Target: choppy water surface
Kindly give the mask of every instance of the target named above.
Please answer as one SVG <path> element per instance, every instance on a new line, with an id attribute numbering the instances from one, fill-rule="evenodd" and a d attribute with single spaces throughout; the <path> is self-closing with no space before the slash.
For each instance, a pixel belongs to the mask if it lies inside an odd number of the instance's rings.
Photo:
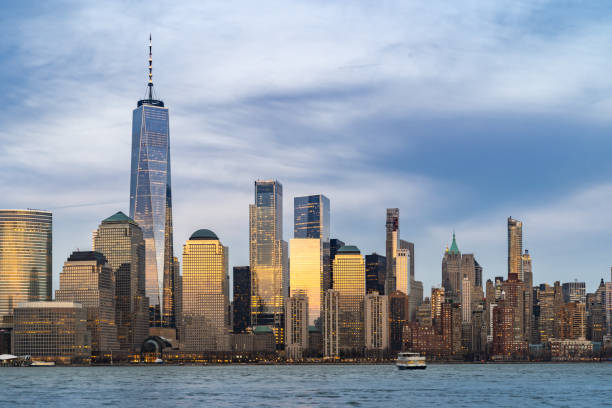
<path id="1" fill-rule="evenodd" d="M 529 407 L 536 406 L 585 407 L 612 406 L 612 363 L 596 364 L 538 364 L 430 365 L 427 370 L 411 371 L 399 371 L 392 365 L 272 366 L 195 366 L 75 367 L 0 368 L 0 406 L 96 406 L 100 405 L 121 406 L 273 406 L 277 407 L 308 406 L 318 407 L 349 406 L 365 407 L 382 406 L 405 407 L 466 406 Z"/>

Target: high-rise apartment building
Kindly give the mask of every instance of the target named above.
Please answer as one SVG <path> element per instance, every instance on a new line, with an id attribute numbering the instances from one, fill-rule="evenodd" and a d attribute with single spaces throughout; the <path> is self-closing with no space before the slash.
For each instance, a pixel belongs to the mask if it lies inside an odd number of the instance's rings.
<path id="1" fill-rule="evenodd" d="M 364 319 L 365 341 L 365 348 L 369 351 L 376 351 L 381 354 L 389 348 L 389 312 L 388 297 L 374 292 L 365 296 L 364 303 Z"/>
<path id="2" fill-rule="evenodd" d="M 14 353 L 21 356 L 28 355 L 37 360 L 48 361 L 67 364 L 76 363 L 85 363 L 89 360 L 91 352 L 87 324 L 87 311 L 80 303 L 52 301 L 21 302 L 14 310 Z"/>
<path id="3" fill-rule="evenodd" d="M 290 249 L 291 253 L 290 262 L 290 293 L 292 297 L 295 294 L 302 294 L 307 297 L 309 310 L 308 317 L 309 318 L 308 325 L 314 325 L 320 319 L 325 291 L 328 284 L 325 274 L 325 265 L 323 253 L 323 244 L 321 239 L 317 238 L 294 238 L 290 240 Z"/>
<path id="4" fill-rule="evenodd" d="M 385 279 L 386 273 L 386 258 L 383 256 L 376 253 L 365 256 L 366 268 L 366 293 L 378 292 L 380 294 L 384 294 Z"/>
<path id="5" fill-rule="evenodd" d="M 472 285 L 468 276 L 465 274 L 462 280 L 461 293 L 461 299 L 462 321 L 465 323 L 470 323 L 472 315 L 472 301 L 471 297 L 472 291 Z"/>
<path id="6" fill-rule="evenodd" d="M 207 229 L 200 229 L 192 234 L 183 249 L 182 308 L 184 333 L 181 337 L 185 350 L 196 352 L 229 351 L 229 307 L 228 248 L 223 246 L 215 233 Z"/>
<path id="7" fill-rule="evenodd" d="M 335 358 L 339 357 L 339 339 L 340 325 L 339 293 L 332 289 L 328 289 L 325 294 L 323 328 L 323 338 L 324 358 Z"/>
<path id="8" fill-rule="evenodd" d="M 559 314 L 560 330 L 560 338 L 564 339 L 585 340 L 587 332 L 586 319 L 586 303 L 570 302 L 563 305 Z"/>
<path id="9" fill-rule="evenodd" d="M 308 329 L 309 323 L 309 297 L 303 292 L 298 292 L 291 295 L 286 301 L 285 312 L 286 321 L 285 325 L 286 333 L 286 352 L 288 360 L 301 360 L 303 356 L 303 352 L 309 349 L 309 333 Z"/>
<path id="10" fill-rule="evenodd" d="M 251 323 L 255 326 L 270 326 L 274 332 L 277 345 L 284 345 L 284 302 L 288 294 L 289 277 L 288 264 L 288 245 L 282 238 L 282 186 L 277 180 L 255 181 L 255 203 L 249 206 L 250 220 L 250 258 L 251 284 Z"/>
<path id="11" fill-rule="evenodd" d="M 431 319 L 439 319 L 441 316 L 441 308 L 443 303 L 445 303 L 445 290 L 443 286 L 439 288 L 431 288 Z"/>
<path id="12" fill-rule="evenodd" d="M 50 212 L 34 210 L 0 210 L 0 324 L 5 320 L 10 320 L 14 309 L 20 302 L 51 300 L 52 280 L 52 216 Z"/>
<path id="13" fill-rule="evenodd" d="M 508 276 L 515 273 L 520 281 L 524 281 L 524 278 L 522 268 L 522 257 L 523 253 L 522 246 L 522 222 L 509 217 L 507 221 L 508 231 Z"/>
<path id="14" fill-rule="evenodd" d="M 233 329 L 235 333 L 239 333 L 243 332 L 250 326 L 251 288 L 251 276 L 249 266 L 233 266 Z"/>
<path id="15" fill-rule="evenodd" d="M 407 295 L 411 294 L 410 282 L 411 283 L 409 267 L 410 267 L 410 257 L 411 255 L 406 241 L 400 240 L 400 247 L 396 249 L 395 258 L 395 290 L 403 292 Z"/>
<path id="16" fill-rule="evenodd" d="M 176 311 L 174 295 L 176 275 L 174 268 L 172 208 L 170 148 L 169 129 L 169 116 L 168 109 L 161 100 L 154 99 L 152 73 L 151 43 L 149 46 L 149 68 L 148 97 L 139 101 L 133 111 L 131 171 L 130 188 L 130 216 L 142 229 L 145 246 L 145 258 L 146 294 L 150 303 L 150 326 L 175 327 Z"/>
<path id="17" fill-rule="evenodd" d="M 133 220 L 121 212 L 117 213 L 103 220 L 94 235 L 94 250 L 104 255 L 113 271 L 115 290 L 115 318 L 119 343 L 122 350 L 134 352 L 139 351 L 148 334 L 149 323 L 148 306 L 148 301 L 145 295 L 145 245 L 141 229 Z"/>
<path id="18" fill-rule="evenodd" d="M 528 250 L 526 250 L 522 256 L 522 262 L 523 280 L 525 289 L 524 294 L 524 319 L 525 331 L 527 338 L 530 343 L 534 342 L 533 330 L 534 322 L 533 308 L 534 304 L 533 299 L 533 283 L 532 260 Z"/>
<path id="19" fill-rule="evenodd" d="M 387 264 L 386 271 L 385 294 L 390 294 L 396 290 L 396 261 L 397 251 L 399 248 L 399 208 L 388 208 L 386 212 L 386 256 Z"/>
<path id="20" fill-rule="evenodd" d="M 60 277 L 60 289 L 56 291 L 55 299 L 62 302 L 73 302 L 81 304 L 87 310 L 87 327 L 90 334 L 92 356 L 97 360 L 106 360 L 112 357 L 112 353 L 119 350 L 119 344 L 117 340 L 117 328 L 115 322 L 115 288 L 113 280 L 113 272 L 104 255 L 94 251 L 74 251 L 64 264 Z"/>
<path id="21" fill-rule="evenodd" d="M 339 306 L 339 346 L 342 350 L 360 353 L 363 349 L 364 343 L 363 320 L 363 304 L 365 293 L 365 263 L 364 258 L 357 247 L 348 245 L 340 248 L 336 254 L 333 265 L 334 283 L 333 289 L 338 293 L 339 298 L 338 302 Z"/>

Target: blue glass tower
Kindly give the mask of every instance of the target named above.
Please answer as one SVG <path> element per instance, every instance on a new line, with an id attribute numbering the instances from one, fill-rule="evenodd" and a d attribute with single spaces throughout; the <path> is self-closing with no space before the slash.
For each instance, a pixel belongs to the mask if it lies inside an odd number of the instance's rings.
<path id="1" fill-rule="evenodd" d="M 172 214 L 170 158 L 169 123 L 169 115 L 163 101 L 154 99 L 153 94 L 151 41 L 149 47 L 149 71 L 148 98 L 138 101 L 137 107 L 133 112 L 131 170 L 130 197 L 130 217 L 135 220 L 142 229 L 145 242 L 145 269 L 146 293 L 150 303 L 150 326 L 175 327 L 175 304 L 174 300 L 175 278 L 173 251 L 173 237 Z"/>
<path id="2" fill-rule="evenodd" d="M 330 202 L 328 198 L 323 195 L 309 195 L 311 196 L 294 197 L 294 238 L 318 238 L 325 242 L 329 242 L 330 238 Z"/>

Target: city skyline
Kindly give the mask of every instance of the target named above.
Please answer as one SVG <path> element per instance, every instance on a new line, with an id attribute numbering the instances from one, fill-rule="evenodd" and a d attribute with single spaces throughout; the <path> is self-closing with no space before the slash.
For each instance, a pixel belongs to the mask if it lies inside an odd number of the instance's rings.
<path id="1" fill-rule="evenodd" d="M 317 60 L 311 81 L 287 75 L 259 76 L 259 82 L 238 92 L 220 70 L 180 71 L 184 79 L 171 67 L 176 60 L 195 63 L 194 53 L 180 53 L 193 45 L 171 48 L 191 31 L 170 24 L 169 28 L 154 33 L 162 94 L 172 109 L 175 238 L 174 246 L 179 249 L 196 228 L 216 230 L 230 248 L 230 266 L 248 265 L 248 205 L 253 180 L 274 178 L 284 184 L 283 236 L 292 237 L 292 197 L 309 194 L 325 194 L 332 201 L 331 236 L 356 245 L 365 253 L 384 253 L 384 209 L 397 206 L 402 212 L 402 238 L 415 243 L 417 280 L 423 281 L 426 295 L 430 286 L 440 284 L 439 262 L 454 228 L 461 248 L 473 252 L 484 269 L 483 279 L 506 275 L 507 249 L 504 219 L 510 214 L 524 222 L 523 245 L 533 256 L 534 283 L 580 280 L 592 291 L 609 270 L 607 231 L 610 219 L 606 206 L 612 191 L 607 181 L 612 170 L 601 155 L 609 149 L 609 142 L 603 140 L 607 128 L 605 94 L 598 103 L 588 101 L 587 87 L 579 82 L 587 76 L 580 71 L 565 94 L 555 88 L 509 95 L 502 93 L 504 81 L 498 77 L 468 78 L 492 93 L 492 111 L 473 104 L 474 112 L 464 112 L 451 100 L 436 109 L 425 109 L 425 118 L 441 118 L 442 125 L 433 120 L 417 118 L 425 107 L 412 104 L 402 104 L 394 114 L 372 121 L 359 99 L 370 92 L 382 108 L 391 101 L 386 90 L 352 71 L 373 71 L 366 64 L 394 39 L 412 50 L 405 33 L 384 30 L 386 41 L 367 44 L 361 68 L 358 49 L 352 46 L 328 67 Z M 17 47 L 12 51 L 0 50 L 9 57 L 0 79 L 13 79 L 0 85 L 11 105 L 0 115 L 1 135 L 7 147 L 0 158 L 7 166 L 1 182 L 5 208 L 46 208 L 54 214 L 53 288 L 57 288 L 62 261 L 75 249 L 90 249 L 90 234 L 104 218 L 120 209 L 128 214 L 127 202 L 130 134 L 129 110 L 142 94 L 146 77 L 144 43 L 148 32 L 136 32 L 129 44 L 115 35 L 91 38 L 96 30 L 73 24 L 51 32 L 33 17 L 26 18 L 17 11 L 16 23 L 7 24 L 3 31 L 18 27 L 16 36 L 4 36 Z M 561 50 L 591 39 L 603 29 L 592 8 L 585 11 L 574 28 L 569 27 L 564 13 L 550 34 L 539 32 L 526 21 L 543 10 L 535 6 L 513 11 L 510 32 L 527 27 L 537 50 L 546 50 L 555 35 L 562 35 Z M 22 97 L 18 87 L 25 79 L 14 69 L 21 64 L 32 78 L 44 70 L 47 87 L 40 92 L 56 92 L 57 106 L 40 108 L 38 100 Z M 466 146 L 475 147 L 479 163 L 460 170 L 457 159 L 444 152 L 440 159 L 422 144 L 457 139 L 460 154 Z M 24 31 L 29 27 L 45 40 L 62 38 L 73 30 L 83 30 L 86 45 L 68 41 L 64 51 L 39 42 Z M 513 146 L 526 157 L 520 171 L 509 165 L 497 165 L 501 148 Z M 246 57 L 261 49 L 265 33 L 251 24 L 246 28 L 257 35 L 252 47 L 238 48 Z M 63 74 L 53 69 L 55 59 L 101 79 L 90 83 L 73 70 Z M 202 79 L 228 88 L 217 95 L 218 85 L 203 93 L 199 88 L 191 95 L 185 85 Z M 592 112 L 564 119 L 567 130 L 544 119 L 572 111 L 575 107 Z M 404 84 L 406 92 L 427 79 L 414 74 L 406 84 L 397 75 L 385 74 L 378 78 Z M 426 158 L 404 167 L 403 158 L 415 157 L 411 151 L 391 148 L 399 141 L 410 145 Z M 110 103 L 93 116 L 83 101 L 94 94 Z M 524 125 L 514 124 L 521 102 L 535 108 Z M 575 157 L 576 140 L 594 164 L 587 169 Z M 477 43 L 450 42 L 456 47 L 469 45 L 489 64 L 491 56 Z M 454 91 L 447 72 L 437 72 L 442 92 Z M 281 46 L 261 55 L 272 55 L 279 64 L 290 52 Z M 526 53 L 528 63 L 541 68 L 535 54 L 518 45 L 510 51 Z M 23 116 L 32 105 L 41 112 L 37 122 L 25 123 Z M 597 61 L 609 52 L 606 44 L 588 46 Z M 68 17 L 43 7 L 38 13 L 60 22 Z M 341 82 L 334 70 L 349 65 L 349 84 Z M 306 48 L 322 38 L 314 32 L 312 39 L 296 36 L 299 44 Z M 485 12 L 466 11 L 489 21 L 498 10 L 493 6 Z M 408 60 L 382 61 L 404 70 L 414 66 Z M 357 6 L 349 14 L 361 24 L 366 10 Z M 97 57 L 83 63 L 76 52 L 83 48 Z M 420 89 L 426 97 L 423 106 L 435 105 L 433 92 Z M 294 129 L 303 143 L 303 151 L 289 139 Z M 570 254 L 559 243 L 575 240 L 577 247 Z M 367 140 L 364 131 L 382 134 L 376 142 Z M 306 5 L 299 21 L 315 18 Z M 521 71 L 511 64 L 503 73 L 511 77 Z M 547 155 L 557 159 L 535 165 L 529 163 Z M 223 197 L 222 203 L 203 201 L 209 194 Z M 434 53 L 435 63 L 444 63 L 450 55 Z M 246 74 L 253 75 L 268 65 L 254 65 Z M 553 148 L 546 142 L 552 133 L 560 141 Z M 86 15 L 87 9 L 76 8 L 69 16 Z M 304 70 L 309 64 L 298 60 L 290 65 Z M 215 22 L 222 21 L 227 11 L 217 10 Z M 510 194 L 504 190 L 512 179 L 517 184 Z M 427 61 L 417 51 L 416 68 Z M 339 11 L 332 6 L 328 11 L 340 22 Z M 577 106 L 568 104 L 573 95 L 581 96 Z M 460 30 L 468 23 L 461 21 L 449 27 Z M 263 164 L 252 163 L 256 153 L 261 154 Z M 195 112 L 191 106 L 200 102 L 205 109 Z M 343 133 L 351 134 L 354 144 L 347 144 Z M 127 19 L 136 18 L 134 9 L 127 9 Z M 487 133 L 499 138 L 496 143 L 485 139 Z M 465 103 L 471 101 L 464 93 L 456 98 Z M 503 45 L 503 40 L 493 35 L 494 45 Z M 551 95 L 560 97 L 561 104 L 550 102 Z M 333 27 L 319 26 L 327 36 Z M 534 68 L 532 84 L 541 78 Z M 567 65 L 561 65 L 564 72 L 574 73 Z M 356 124 L 367 130 L 354 133 Z M 250 149 L 269 145 L 268 151 Z M 47 136 L 36 135 L 43 126 Z M 309 175 L 303 168 L 318 168 Z M 489 171 L 488 179 L 476 174 Z M 452 200 L 438 200 L 453 193 Z M 82 92 L 70 85 L 82 84 Z M 474 62 L 464 56 L 461 63 Z M 254 120 L 259 112 L 265 120 Z M 310 126 L 303 121 L 316 118 Z M 282 63 L 275 74 L 284 72 Z M 335 143 L 327 136 L 339 136 Z M 566 38 L 578 33 L 573 42 Z M 485 195 L 484 203 L 475 205 Z"/>

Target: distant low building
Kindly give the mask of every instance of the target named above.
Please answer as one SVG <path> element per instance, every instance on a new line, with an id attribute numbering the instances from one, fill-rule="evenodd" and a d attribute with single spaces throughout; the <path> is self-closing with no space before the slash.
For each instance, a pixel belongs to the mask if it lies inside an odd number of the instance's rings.
<path id="1" fill-rule="evenodd" d="M 50 361 L 66 364 L 84 362 L 89 360 L 91 354 L 90 339 L 87 327 L 87 311 L 82 305 L 72 302 L 51 301 L 21 302 L 14 310 L 14 355 L 29 355 L 35 360 Z"/>

